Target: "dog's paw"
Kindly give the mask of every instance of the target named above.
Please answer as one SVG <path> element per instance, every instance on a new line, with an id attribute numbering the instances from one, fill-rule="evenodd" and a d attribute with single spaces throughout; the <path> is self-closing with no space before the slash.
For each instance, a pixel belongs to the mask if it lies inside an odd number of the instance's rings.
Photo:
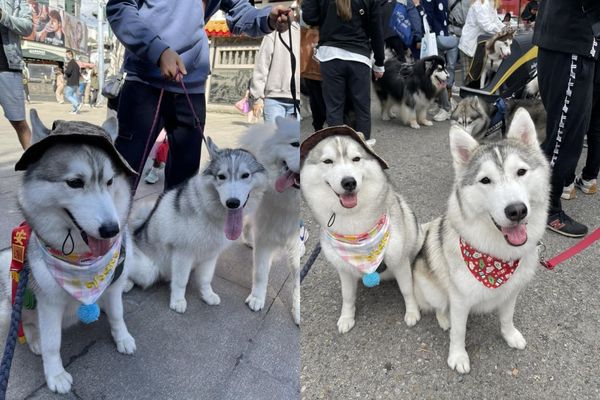
<path id="1" fill-rule="evenodd" d="M 119 340 L 116 340 L 117 351 L 122 354 L 126 354 L 129 355 L 133 354 L 136 350 L 136 346 L 135 339 L 130 335 L 129 335 Z"/>
<path id="2" fill-rule="evenodd" d="M 348 332 L 354 327 L 355 323 L 355 319 L 351 317 L 340 317 L 337 323 L 339 333 L 343 334 Z"/>
<path id="3" fill-rule="evenodd" d="M 433 122 L 429 120 L 424 120 L 420 122 L 422 123 L 420 124 L 427 126 L 433 126 Z"/>
<path id="4" fill-rule="evenodd" d="M 128 293 L 134 287 L 134 283 L 132 280 L 128 279 L 127 279 L 123 287 L 123 293 Z"/>
<path id="5" fill-rule="evenodd" d="M 515 328 L 513 328 L 511 332 L 507 333 L 503 333 L 503 336 L 508 345 L 512 348 L 520 349 L 521 350 L 525 349 L 526 345 L 527 344 L 525 339 L 521 333 Z"/>
<path id="6" fill-rule="evenodd" d="M 183 313 L 186 311 L 187 305 L 187 301 L 184 299 L 179 299 L 175 300 L 171 300 L 170 303 L 170 309 L 178 313 Z"/>
<path id="7" fill-rule="evenodd" d="M 416 129 L 420 129 L 420 125 L 415 121 L 412 121 L 409 123 L 411 128 Z"/>
<path id="8" fill-rule="evenodd" d="M 441 327 L 443 331 L 447 331 L 450 327 L 450 322 L 449 317 L 447 312 L 444 312 L 436 311 L 436 318 L 440 327 Z"/>
<path id="9" fill-rule="evenodd" d="M 449 367 L 454 370 L 462 374 L 470 373 L 470 362 L 469 357 L 465 349 L 460 350 L 450 351 L 449 356 L 447 362 Z"/>
<path id="10" fill-rule="evenodd" d="M 212 306 L 216 305 L 219 305 L 221 301 L 220 297 L 215 293 L 211 292 L 201 296 L 203 301 L 207 304 Z"/>
<path id="11" fill-rule="evenodd" d="M 64 394 L 68 393 L 71 389 L 72 384 L 73 380 L 71 375 L 63 369 L 63 371 L 58 374 L 54 376 L 47 376 L 46 381 L 49 389 L 53 392 L 57 393 Z"/>
<path id="12" fill-rule="evenodd" d="M 419 311 L 417 310 L 410 310 L 405 313 L 404 320 L 406 324 L 410 327 L 416 325 L 416 323 L 420 320 L 421 316 Z"/>
<path id="13" fill-rule="evenodd" d="M 41 344 L 39 338 L 28 342 L 29 347 L 32 353 L 38 356 L 41 355 Z"/>
<path id="14" fill-rule="evenodd" d="M 251 294 L 250 294 L 246 300 L 245 299 L 245 303 L 249 306 L 249 308 L 254 311 L 259 311 L 263 309 L 265 303 L 265 299 L 263 298 L 259 298 Z"/>
<path id="15" fill-rule="evenodd" d="M 390 121 L 391 117 L 389 114 L 382 114 L 381 119 L 384 121 Z"/>

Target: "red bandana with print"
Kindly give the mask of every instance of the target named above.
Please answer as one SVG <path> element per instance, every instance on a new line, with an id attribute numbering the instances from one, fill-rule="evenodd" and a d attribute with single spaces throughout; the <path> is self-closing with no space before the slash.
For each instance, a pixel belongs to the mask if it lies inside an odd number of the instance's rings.
<path id="1" fill-rule="evenodd" d="M 461 254 L 469 270 L 475 278 L 488 288 L 493 289 L 497 288 L 508 281 L 518 266 L 520 259 L 509 263 L 480 252 L 470 246 L 461 238 L 460 241 Z"/>

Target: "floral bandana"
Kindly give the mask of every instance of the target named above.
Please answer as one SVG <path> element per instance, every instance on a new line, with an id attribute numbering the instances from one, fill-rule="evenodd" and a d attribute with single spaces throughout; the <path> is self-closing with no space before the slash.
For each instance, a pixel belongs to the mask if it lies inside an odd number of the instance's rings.
<path id="1" fill-rule="evenodd" d="M 520 260 L 516 260 L 509 263 L 503 261 L 486 254 L 481 253 L 474 249 L 465 242 L 461 237 L 460 242 L 461 254 L 469 270 L 475 278 L 488 288 L 493 289 L 497 288 L 507 282 L 517 268 Z"/>
<path id="2" fill-rule="evenodd" d="M 330 242 L 340 257 L 364 274 L 368 274 L 376 271 L 383 259 L 390 234 L 389 230 L 390 226 L 389 217 L 385 214 L 380 217 L 375 226 L 368 232 L 356 235 L 343 235 L 324 229 L 325 236 Z"/>
<path id="3" fill-rule="evenodd" d="M 86 305 L 95 303 L 112 281 L 113 275 L 118 264 L 121 252 L 121 248 L 122 236 L 120 235 L 110 249 L 105 255 L 95 258 L 87 254 L 79 255 L 59 256 L 57 251 L 50 249 L 45 246 L 34 236 L 48 269 L 58 284 L 73 297 L 77 300 Z"/>

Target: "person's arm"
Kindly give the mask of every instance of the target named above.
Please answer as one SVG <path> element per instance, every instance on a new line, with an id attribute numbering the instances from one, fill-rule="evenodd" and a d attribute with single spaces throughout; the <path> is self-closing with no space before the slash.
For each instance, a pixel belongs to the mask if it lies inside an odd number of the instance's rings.
<path id="1" fill-rule="evenodd" d="M 69 61 L 64 71 L 64 75 L 68 78 L 71 77 L 71 76 L 73 72 L 73 65 L 71 61 Z"/>
<path id="2" fill-rule="evenodd" d="M 321 6 L 319 0 L 304 0 L 301 5 L 302 13 L 302 18 L 305 23 L 310 26 L 319 26 L 321 18 Z"/>
<path id="3" fill-rule="evenodd" d="M 26 0 L 20 0 L 19 5 L 19 13 L 15 16 L 9 15 L 0 9 L 0 24 L 17 34 L 24 37 L 28 36 L 32 33 L 33 29 L 32 11 L 31 7 Z"/>
<path id="4" fill-rule="evenodd" d="M 384 45 L 383 32 L 381 20 L 381 3 L 377 0 L 371 0 L 369 20 L 369 30 L 371 42 L 371 46 L 374 54 L 375 62 L 373 69 L 374 72 L 384 73 L 384 61 L 385 57 L 384 50 Z"/>
<path id="5" fill-rule="evenodd" d="M 472 6 L 473 11 L 476 16 L 475 20 L 482 30 L 489 34 L 494 34 L 500 32 L 504 27 L 503 23 L 493 13 L 487 12 L 481 4 L 474 3 Z"/>
<path id="6" fill-rule="evenodd" d="M 274 30 L 275 26 L 269 23 L 269 16 L 271 11 L 271 7 L 267 7 L 260 9 L 253 7 L 248 0 L 223 0 L 219 6 L 226 14 L 226 20 L 229 30 L 235 35 L 239 35 L 243 33 L 251 37 L 260 37 L 270 33 Z"/>
<path id="7" fill-rule="evenodd" d="M 151 29 L 140 17 L 138 10 L 138 4 L 136 0 L 109 0 L 106 7 L 107 18 L 114 33 L 127 49 L 138 57 L 149 61 L 158 66 L 162 53 L 169 48 L 168 44 L 161 40 L 160 36 Z"/>
<path id="8" fill-rule="evenodd" d="M 415 41 L 419 41 L 422 38 L 423 34 L 422 22 L 423 10 L 421 6 L 419 1 L 417 0 L 417 4 L 411 0 L 408 0 L 407 5 L 407 12 L 411 25 L 413 29 L 413 37 Z"/>
<path id="9" fill-rule="evenodd" d="M 265 37 L 262 42 L 256 59 L 250 86 L 249 91 L 252 98 L 256 100 L 255 104 L 262 106 L 265 95 L 265 89 L 273 54 L 276 37 L 272 34 Z"/>

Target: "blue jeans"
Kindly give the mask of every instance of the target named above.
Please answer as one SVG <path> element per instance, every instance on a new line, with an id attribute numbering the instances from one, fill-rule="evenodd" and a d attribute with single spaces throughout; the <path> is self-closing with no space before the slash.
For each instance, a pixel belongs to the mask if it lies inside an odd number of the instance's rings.
<path id="1" fill-rule="evenodd" d="M 286 102 L 280 101 L 276 99 L 270 98 L 265 98 L 264 103 L 264 120 L 267 122 L 274 122 L 277 116 L 286 117 L 293 117 L 294 111 L 294 106 L 292 102 Z M 301 118 L 298 114 L 298 120 Z"/>
<path id="2" fill-rule="evenodd" d="M 458 45 L 459 41 L 458 37 L 454 36 L 437 36 L 437 41 L 438 51 L 440 55 L 445 54 L 446 62 L 446 68 L 449 74 L 449 78 L 447 83 L 449 87 L 453 86 L 455 78 L 455 72 L 456 64 L 458 57 Z"/>
<path id="3" fill-rule="evenodd" d="M 71 103 L 73 112 L 76 112 L 79 105 L 79 101 L 77 93 L 78 87 L 76 86 L 66 86 L 65 89 L 64 95 L 67 100 Z"/>

